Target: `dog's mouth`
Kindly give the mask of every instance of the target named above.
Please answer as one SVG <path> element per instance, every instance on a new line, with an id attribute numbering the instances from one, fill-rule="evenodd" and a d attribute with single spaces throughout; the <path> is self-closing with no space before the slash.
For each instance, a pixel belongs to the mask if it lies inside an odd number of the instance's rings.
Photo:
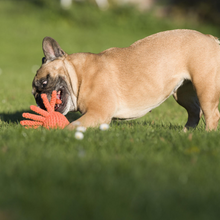
<path id="1" fill-rule="evenodd" d="M 62 100 L 62 96 L 61 98 L 62 92 L 61 88 L 60 90 L 57 91 L 56 100 L 57 98 L 55 106 L 55 111 L 57 111 L 63 103 Z M 58 103 L 60 104 L 57 104 Z"/>
<path id="2" fill-rule="evenodd" d="M 64 113 L 65 111 L 66 106 L 68 101 L 68 92 L 64 86 L 60 87 L 57 91 L 56 102 L 54 110 L 60 112 L 60 113 Z"/>
<path id="3" fill-rule="evenodd" d="M 54 110 L 63 114 L 65 112 L 67 103 L 68 101 L 68 92 L 63 85 L 62 87 L 60 87 L 57 91 L 56 89 L 57 93 L 56 98 L 56 103 L 54 109 Z M 40 93 L 37 93 L 39 94 L 35 97 L 37 105 L 42 109 L 46 110 L 45 105 L 44 107 L 43 100 L 41 98 L 41 94 L 44 93 L 44 92 Z M 48 92 L 50 93 L 46 93 L 49 101 L 51 98 L 51 96 L 52 92 Z"/>
<path id="4" fill-rule="evenodd" d="M 61 112 L 61 111 L 65 106 L 64 91 L 64 90 L 65 89 L 61 88 L 57 91 L 56 100 L 57 98 L 54 110 L 57 111 Z"/>

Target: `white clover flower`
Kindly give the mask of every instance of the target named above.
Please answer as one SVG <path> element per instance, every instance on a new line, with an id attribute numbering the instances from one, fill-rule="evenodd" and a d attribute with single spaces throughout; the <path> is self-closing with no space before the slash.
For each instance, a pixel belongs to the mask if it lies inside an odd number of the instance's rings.
<path id="1" fill-rule="evenodd" d="M 99 128 L 101 129 L 99 130 L 104 130 L 102 131 L 107 130 L 109 129 L 109 125 L 107 124 L 101 124 Z"/>
<path id="2" fill-rule="evenodd" d="M 79 131 L 75 132 L 75 138 L 79 140 L 82 140 L 84 137 L 83 133 Z"/>
<path id="3" fill-rule="evenodd" d="M 86 127 L 80 126 L 78 126 L 76 130 L 80 132 L 85 132 L 86 131 Z"/>

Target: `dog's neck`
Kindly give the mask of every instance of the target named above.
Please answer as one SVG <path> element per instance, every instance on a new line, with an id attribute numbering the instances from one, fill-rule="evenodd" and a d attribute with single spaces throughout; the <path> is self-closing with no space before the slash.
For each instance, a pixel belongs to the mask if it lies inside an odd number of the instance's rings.
<path id="1" fill-rule="evenodd" d="M 93 64 L 95 59 L 97 61 L 98 57 L 98 55 L 91 53 L 76 53 L 74 54 L 69 55 L 63 60 L 66 70 L 67 74 L 70 80 L 68 81 L 72 84 L 70 85 L 72 88 L 73 94 L 72 99 L 75 107 L 77 104 L 77 110 L 79 110 L 80 112 L 79 108 L 80 103 L 78 103 L 79 99 L 80 90 L 84 83 L 89 81 L 91 80 L 87 78 L 92 78 L 97 71 L 99 65 L 98 64 L 99 62 L 96 62 L 97 65 L 91 65 L 92 62 Z"/>

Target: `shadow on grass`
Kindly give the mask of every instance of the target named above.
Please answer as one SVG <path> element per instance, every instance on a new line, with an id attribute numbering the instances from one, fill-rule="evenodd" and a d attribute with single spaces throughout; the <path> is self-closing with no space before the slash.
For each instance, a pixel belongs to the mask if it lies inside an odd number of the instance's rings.
<path id="1" fill-rule="evenodd" d="M 123 120 L 119 120 L 115 119 L 117 120 L 112 120 L 111 124 L 114 125 L 118 126 L 122 125 L 130 127 L 134 127 L 136 125 L 140 126 L 149 127 L 157 129 L 161 129 L 162 128 L 172 130 L 183 130 L 183 126 L 181 125 L 177 125 L 170 123 L 166 124 L 159 122 L 161 121 L 156 122 L 152 121 L 148 121 L 142 120 L 144 121 L 135 120 L 131 120 L 127 121 Z M 5 122 L 9 124 L 10 123 L 16 123 L 18 124 L 21 120 L 25 120 L 24 119 L 22 116 L 22 115 L 24 112 L 28 113 L 37 114 L 35 113 L 29 109 L 28 110 L 18 111 L 11 113 L 0 113 L 0 120 Z M 70 122 L 74 121 L 81 117 L 81 114 L 78 112 L 69 112 L 66 116 L 69 121 Z"/>
<path id="2" fill-rule="evenodd" d="M 27 113 L 37 114 L 35 113 L 29 109 L 28 110 L 18 111 L 11 113 L 0 113 L 0 120 L 5 122 L 8 123 L 18 123 L 22 120 L 24 120 L 24 117 L 23 119 L 22 115 L 24 112 Z M 82 115 L 78 112 L 71 112 L 66 115 L 67 119 L 71 122 L 78 119 Z"/>
<path id="3" fill-rule="evenodd" d="M 158 120 L 158 122 L 145 120 L 141 120 L 141 121 L 137 119 L 138 120 L 127 120 L 129 121 L 122 120 L 118 120 L 116 119 L 112 121 L 112 124 L 117 125 L 123 125 L 131 127 L 134 127 L 136 125 L 141 126 L 154 128 L 158 129 L 165 128 L 163 129 L 176 130 L 183 130 L 184 125 L 178 125 L 170 123 L 163 123 Z"/>

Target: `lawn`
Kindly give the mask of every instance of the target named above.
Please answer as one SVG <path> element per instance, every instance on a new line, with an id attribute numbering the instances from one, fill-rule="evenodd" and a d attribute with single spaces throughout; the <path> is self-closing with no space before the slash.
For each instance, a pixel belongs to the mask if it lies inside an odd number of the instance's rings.
<path id="1" fill-rule="evenodd" d="M 77 4 L 68 12 L 60 10 L 36 7 L 25 2 L 17 3 L 9 1 L 0 1 L 0 100 L 1 104 L 0 109 L 0 220 L 39 220 L 43 219 L 52 220 L 141 220 L 145 219 L 166 220 L 176 219 L 181 220 L 218 220 L 220 215 L 220 143 L 219 129 L 215 132 L 208 132 L 204 130 L 205 124 L 202 118 L 197 129 L 184 133 L 183 128 L 188 116 L 184 109 L 174 102 L 172 97 L 159 107 L 140 119 L 132 121 L 112 121 L 109 130 L 89 129 L 85 132 L 83 141 L 75 139 L 74 132 L 65 130 L 25 129 L 18 123 L 22 118 L 21 113 L 29 111 L 30 104 L 36 104 L 30 90 L 36 68 L 41 64 L 41 59 L 43 55 L 41 46 L 43 37 L 48 36 L 55 38 L 67 53 L 82 52 L 99 52 L 112 46 L 123 47 L 128 46 L 137 40 L 154 33 L 170 29 L 181 28 L 195 29 L 202 32 L 220 36 L 218 27 L 187 20 L 177 20 L 165 18 L 157 18 L 150 13 L 142 14 L 131 8 L 117 8 L 104 12 L 98 10 L 93 6 Z M 80 113 L 69 113 L 67 117 L 70 121 L 80 117 Z"/>

